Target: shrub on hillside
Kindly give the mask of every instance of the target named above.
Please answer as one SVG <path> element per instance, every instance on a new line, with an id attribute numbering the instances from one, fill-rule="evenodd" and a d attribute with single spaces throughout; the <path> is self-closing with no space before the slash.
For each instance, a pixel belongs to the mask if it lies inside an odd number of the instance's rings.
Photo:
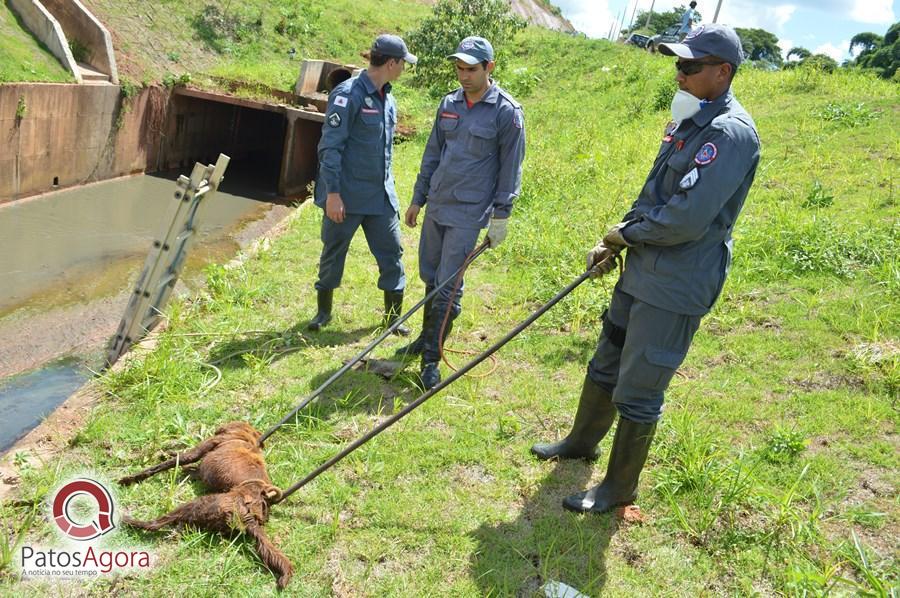
<path id="1" fill-rule="evenodd" d="M 428 88 L 438 96 L 457 86 L 454 71 L 446 57 L 454 52 L 459 42 L 465 37 L 475 35 L 484 37 L 491 42 L 496 52 L 502 53 L 501 48 L 521 29 L 525 27 L 525 21 L 512 13 L 508 0 L 439 0 L 434 6 L 432 15 L 424 20 L 418 28 L 406 35 L 411 51 L 419 57 L 415 70 L 414 80 L 418 84 Z"/>

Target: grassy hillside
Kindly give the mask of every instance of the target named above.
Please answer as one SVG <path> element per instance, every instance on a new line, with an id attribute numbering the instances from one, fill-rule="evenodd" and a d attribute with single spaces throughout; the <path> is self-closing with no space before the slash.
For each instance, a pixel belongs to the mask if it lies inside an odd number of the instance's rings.
<path id="1" fill-rule="evenodd" d="M 897 85 L 850 73 L 830 75 L 798 69 L 779 73 L 740 72 L 735 93 L 756 119 L 764 146 L 756 182 L 735 231 L 736 257 L 724 295 L 704 324 L 668 395 L 667 406 L 640 488 L 644 524 L 626 524 L 610 516 L 576 517 L 560 509 L 561 498 L 600 480 L 606 463 L 541 463 L 527 453 L 533 441 L 565 435 L 614 279 L 586 284 L 499 353 L 496 371 L 481 367 L 273 510 L 267 531 L 298 569 L 286 596 L 533 595 L 545 581 L 560 580 L 591 596 L 869 593 L 883 596 L 897 587 L 898 487 L 898 413 L 900 330 L 897 183 L 900 119 Z M 59 479 L 87 470 L 107 481 L 156 461 L 164 450 L 193 445 L 225 420 L 246 419 L 263 429 L 271 425 L 372 338 L 382 309 L 373 262 L 361 237 L 353 243 L 343 286 L 336 295 L 336 320 L 323 334 L 307 334 L 304 325 L 313 312 L 321 211 L 309 206 L 300 210 L 286 235 L 239 268 L 211 268 L 209 291 L 169 309 L 169 326 L 155 349 L 104 382 L 110 394 L 62 460 L 22 468 L 24 502 L 0 507 L 8 528 L 49 540 L 53 532 L 41 519 L 28 527 L 28 497 L 40 502 Z M 488 346 L 580 272 L 586 250 L 624 213 L 637 193 L 657 151 L 674 86 L 671 60 L 607 43 L 530 30 L 523 33 L 501 81 L 524 101 L 529 141 L 523 189 L 506 243 L 472 265 L 462 314 L 449 348 L 472 351 Z M 277 485 L 289 486 L 352 439 L 418 395 L 414 364 L 392 381 L 352 371 L 267 445 L 267 462 Z M 120 530 L 117 543 L 149 545 L 161 558 L 152 575 L 96 582 L 89 591 L 140 594 L 268 595 L 275 585 L 248 544 L 194 531 L 152 535 Z M 402 84 L 397 89 L 399 107 L 420 125 L 417 136 L 397 147 L 396 178 L 404 209 L 408 203 L 434 102 Z M 117 492 L 119 509 L 141 517 L 153 516 L 195 496 L 195 487 L 174 473 Z M 423 292 L 415 273 L 418 230 L 404 229 L 405 260 L 413 299 Z M 375 355 L 384 358 L 404 341 L 391 339 Z M 41 594 L 47 589 L 28 585 L 23 593 Z M 459 365 L 467 356 L 448 355 Z"/>
<path id="2" fill-rule="evenodd" d="M 113 36 L 117 61 L 125 76 L 134 81 L 158 81 L 169 73 L 177 75 L 188 73 L 202 82 L 204 74 L 251 80 L 288 90 L 295 84 L 302 58 L 322 58 L 361 64 L 360 52 L 368 48 L 375 32 L 405 32 L 427 13 L 429 6 L 418 0 L 387 0 L 383 2 L 361 2 L 350 0 L 164 0 L 142 3 L 124 3 L 119 0 L 88 0 L 86 4 L 108 28 Z M 293 57 L 288 53 L 292 48 L 296 51 Z"/>
<path id="3" fill-rule="evenodd" d="M 54 56 L 23 27 L 7 4 L 0 5 L 0 83 L 18 81 L 70 82 L 74 79 Z"/>

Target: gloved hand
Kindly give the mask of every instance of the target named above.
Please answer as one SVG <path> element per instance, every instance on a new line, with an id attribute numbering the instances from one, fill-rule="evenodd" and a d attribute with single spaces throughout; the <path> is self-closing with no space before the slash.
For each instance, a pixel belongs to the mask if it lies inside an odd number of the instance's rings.
<path id="1" fill-rule="evenodd" d="M 618 249 L 611 248 L 607 246 L 602 241 L 587 253 L 586 260 L 586 269 L 591 271 L 591 277 L 594 278 L 604 275 L 611 271 L 616 266 L 616 257 L 619 253 Z"/>
<path id="2" fill-rule="evenodd" d="M 487 234 L 487 238 L 490 248 L 493 249 L 497 247 L 507 236 L 507 218 L 498 218 L 494 217 L 490 221 Z"/>
<path id="3" fill-rule="evenodd" d="M 633 246 L 633 244 L 627 241 L 622 232 L 623 229 L 628 226 L 631 222 L 621 222 L 610 228 L 601 242 L 608 247 L 621 249 L 621 248 Z"/>

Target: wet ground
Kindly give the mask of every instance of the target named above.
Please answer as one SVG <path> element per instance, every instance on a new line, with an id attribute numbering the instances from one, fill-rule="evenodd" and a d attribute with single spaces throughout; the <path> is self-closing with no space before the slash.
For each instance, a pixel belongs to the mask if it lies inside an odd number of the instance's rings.
<path id="1" fill-rule="evenodd" d="M 5 450 L 80 387 L 102 363 L 104 348 L 123 316 L 128 297 L 154 238 L 159 234 L 174 191 L 176 172 L 161 176 L 143 175 L 99 183 L 0 206 L 0 239 L 4 240 L 0 254 L 0 452 Z M 291 208 L 268 203 L 274 196 L 256 191 L 252 181 L 226 177 L 220 191 L 201 205 L 199 235 L 175 293 L 188 291 L 202 283 L 202 267 L 209 263 L 224 263 L 289 213 Z"/>

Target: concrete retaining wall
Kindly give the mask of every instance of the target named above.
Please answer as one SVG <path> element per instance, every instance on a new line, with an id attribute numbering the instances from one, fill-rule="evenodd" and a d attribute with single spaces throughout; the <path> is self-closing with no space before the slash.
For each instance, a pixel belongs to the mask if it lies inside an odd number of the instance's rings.
<path id="1" fill-rule="evenodd" d="M 55 17 L 70 42 L 77 42 L 84 46 L 88 52 L 84 62 L 110 77 L 111 83 L 118 84 L 118 77 L 111 37 L 105 27 L 77 0 L 41 0 L 46 9 Z"/>
<path id="2" fill-rule="evenodd" d="M 83 83 L 80 71 L 69 48 L 64 32 L 59 23 L 49 11 L 39 2 L 35 0 L 7 0 L 10 6 L 28 28 L 62 63 L 73 75 L 78 83 Z"/>
<path id="3" fill-rule="evenodd" d="M 0 203 L 51 190 L 143 171 L 155 165 L 161 129 L 164 125 L 168 91 L 159 88 L 147 88 L 132 99 L 122 99 L 118 85 L 31 84 L 0 84 L 0 174 Z"/>

